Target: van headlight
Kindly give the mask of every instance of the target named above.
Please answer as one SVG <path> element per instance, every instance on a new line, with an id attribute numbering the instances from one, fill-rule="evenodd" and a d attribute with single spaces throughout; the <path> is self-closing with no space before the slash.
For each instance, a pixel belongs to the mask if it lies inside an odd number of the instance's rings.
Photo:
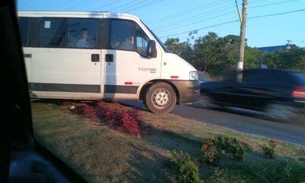
<path id="1" fill-rule="evenodd" d="M 192 80 L 199 80 L 198 72 L 196 71 L 190 71 L 189 75 L 189 79 Z"/>

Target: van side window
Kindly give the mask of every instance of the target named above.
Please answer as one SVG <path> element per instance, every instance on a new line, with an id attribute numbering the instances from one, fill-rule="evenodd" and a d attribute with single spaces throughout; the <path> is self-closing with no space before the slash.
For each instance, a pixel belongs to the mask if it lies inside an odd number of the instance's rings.
<path id="1" fill-rule="evenodd" d="M 133 32 L 133 23 L 132 21 L 124 20 L 113 19 L 110 24 L 110 43 L 109 47 L 112 49 L 132 50 L 134 50 L 134 40 L 135 40 Z"/>
<path id="2" fill-rule="evenodd" d="M 68 19 L 52 18 L 43 18 L 39 23 L 38 42 L 38 46 L 43 47 L 66 48 L 66 47 L 73 48 L 79 47 L 80 48 L 91 48 L 96 47 L 97 41 L 97 20 L 81 18 L 72 18 Z M 76 43 L 79 42 L 79 44 Z"/>
<path id="3" fill-rule="evenodd" d="M 29 19 L 27 18 L 19 18 L 19 26 L 20 24 L 19 28 L 21 37 L 22 45 L 23 46 L 25 46 L 29 44 Z"/>
<path id="4" fill-rule="evenodd" d="M 75 48 L 92 48 L 97 46 L 97 20 L 92 19 L 78 18 L 68 19 L 68 47 Z"/>
<path id="5" fill-rule="evenodd" d="M 148 37 L 142 29 L 137 25 L 136 28 L 136 42 L 135 40 L 136 44 L 137 50 L 141 55 L 146 56 L 147 56 L 147 48 L 149 39 Z"/>
<path id="6" fill-rule="evenodd" d="M 38 42 L 38 46 L 43 47 L 57 47 L 55 48 L 65 47 L 66 45 L 66 36 L 65 25 L 65 21 L 64 19 L 56 18 L 44 18 L 46 19 L 42 19 L 39 23 Z"/>

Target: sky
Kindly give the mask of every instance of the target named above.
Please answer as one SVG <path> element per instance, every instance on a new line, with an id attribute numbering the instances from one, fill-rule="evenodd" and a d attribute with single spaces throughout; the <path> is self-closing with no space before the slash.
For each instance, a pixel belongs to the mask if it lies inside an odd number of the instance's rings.
<path id="1" fill-rule="evenodd" d="M 138 17 L 164 42 L 169 38 L 179 38 L 180 43 L 189 40 L 193 43 L 194 40 L 205 36 L 210 32 L 214 32 L 220 37 L 224 37 L 228 35 L 240 36 L 241 24 L 239 18 L 243 8 L 243 1 L 248 2 L 247 7 L 247 14 L 245 36 L 247 40 L 247 45 L 251 47 L 258 47 L 277 46 L 289 44 L 294 44 L 300 47 L 305 47 L 305 0 L 209 0 L 115 0 L 17 0 L 17 9 L 21 11 L 36 11 L 40 10 L 47 11 L 106 11 L 132 14 Z"/>

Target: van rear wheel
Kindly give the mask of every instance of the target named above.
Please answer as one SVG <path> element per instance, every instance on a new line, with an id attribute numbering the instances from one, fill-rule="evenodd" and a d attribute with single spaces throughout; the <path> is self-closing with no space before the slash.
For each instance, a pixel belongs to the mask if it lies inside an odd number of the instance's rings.
<path id="1" fill-rule="evenodd" d="M 154 113 L 159 114 L 169 112 L 174 108 L 177 102 L 177 99 L 176 94 L 174 90 L 169 84 L 162 82 L 157 82 L 149 87 L 146 93 L 144 103 L 148 109 L 150 111 Z"/>

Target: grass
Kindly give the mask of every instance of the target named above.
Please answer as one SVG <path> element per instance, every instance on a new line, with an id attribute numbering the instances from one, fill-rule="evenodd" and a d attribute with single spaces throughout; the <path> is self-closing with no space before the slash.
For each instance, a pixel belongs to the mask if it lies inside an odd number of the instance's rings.
<path id="1" fill-rule="evenodd" d="M 59 157 L 75 170 L 89 182 L 96 183 L 141 183 L 176 182 L 175 177 L 177 172 L 170 162 L 173 150 L 181 151 L 188 153 L 197 164 L 200 170 L 200 179 L 207 183 L 218 182 L 229 183 L 233 182 L 268 183 L 275 182 L 296 183 L 305 181 L 305 147 L 284 142 L 280 142 L 276 150 L 276 155 L 274 159 L 266 159 L 260 147 L 271 139 L 264 138 L 264 137 L 246 134 L 222 127 L 207 124 L 193 120 L 183 118 L 173 114 L 156 115 L 146 111 L 138 111 L 141 120 L 148 129 L 142 136 L 135 136 L 122 133 L 110 128 L 100 121 L 73 114 L 70 109 L 71 106 L 62 106 L 55 102 L 45 101 L 32 102 L 32 110 L 35 135 L 38 141 Z M 237 161 L 227 157 L 221 160 L 219 166 L 209 166 L 202 164 L 198 161 L 202 156 L 200 152 L 203 142 L 205 138 L 224 134 L 244 140 L 249 144 L 251 150 L 247 152 L 246 156 L 244 161 Z M 123 106 L 113 103 L 107 105 L 114 110 L 130 109 L 130 107 Z M 81 103 L 75 103 L 72 105 L 84 105 Z"/>

